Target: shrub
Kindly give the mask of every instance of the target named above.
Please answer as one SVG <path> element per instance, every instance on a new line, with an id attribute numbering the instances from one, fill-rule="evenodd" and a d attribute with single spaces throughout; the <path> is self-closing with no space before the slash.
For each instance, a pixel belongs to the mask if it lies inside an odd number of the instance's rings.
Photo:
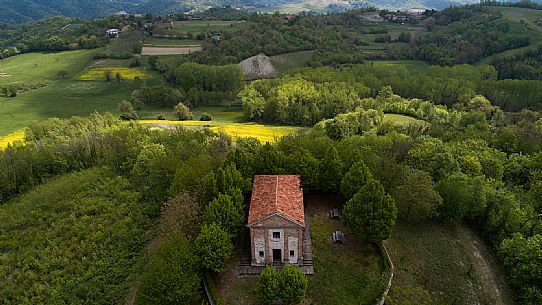
<path id="1" fill-rule="evenodd" d="M 200 121 L 212 121 L 212 119 L 213 119 L 211 115 L 207 113 L 202 113 L 200 117 Z"/>
<path id="2" fill-rule="evenodd" d="M 181 102 L 179 102 L 174 108 L 175 115 L 178 117 L 180 121 L 190 120 L 194 117 L 193 116 L 191 112 L 190 109 Z"/>
<path id="3" fill-rule="evenodd" d="M 288 305 L 299 304 L 305 297 L 307 290 L 308 284 L 308 280 L 299 267 L 295 267 L 291 265 L 286 265 L 283 270 L 279 277 L 280 297 L 282 301 Z"/>
<path id="4" fill-rule="evenodd" d="M 268 265 L 260 275 L 256 285 L 256 295 L 259 301 L 265 304 L 274 304 L 275 300 L 279 298 L 279 275 L 277 272 L 276 268 Z"/>

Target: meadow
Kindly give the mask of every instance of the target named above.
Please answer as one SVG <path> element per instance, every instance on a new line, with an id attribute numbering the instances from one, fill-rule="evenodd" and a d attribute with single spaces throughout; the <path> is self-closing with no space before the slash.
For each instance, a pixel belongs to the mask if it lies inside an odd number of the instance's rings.
<path id="1" fill-rule="evenodd" d="M 19 94 L 12 98 L 0 97 L 0 141 L 6 141 L 5 136 L 23 128 L 35 121 L 43 120 L 52 117 L 64 118 L 74 116 L 87 116 L 94 111 L 115 113 L 117 103 L 125 99 L 129 99 L 132 91 L 136 89 L 138 85 L 135 81 L 127 79 L 133 72 L 142 70 L 129 70 L 130 74 L 124 74 L 125 81 L 108 83 L 104 81 L 103 72 L 94 72 L 106 69 L 124 71 L 128 68 L 129 60 L 102 59 L 93 61 L 92 54 L 96 51 L 83 50 L 54 53 L 29 53 L 15 56 L 0 61 L 0 72 L 6 73 L 12 76 L 0 78 L 0 86 L 16 84 L 20 85 L 47 82 L 46 86 Z M 159 76 L 154 72 L 146 72 L 148 82 L 155 82 Z M 96 81 L 85 81 L 79 79 L 91 73 L 97 74 L 93 77 Z M 67 75 L 63 77 L 58 75 L 58 71 L 66 71 Z"/>
<path id="2" fill-rule="evenodd" d="M 467 227 L 463 225 L 435 223 L 415 224 L 398 221 L 394 232 L 388 242 L 388 249 L 396 267 L 393 286 L 408 289 L 414 287 L 421 287 L 429 292 L 435 304 L 461 304 L 468 305 L 475 304 L 488 305 L 492 304 L 509 305 L 515 304 L 512 299 L 511 292 L 507 287 L 504 274 L 499 263 L 481 239 Z M 498 300 L 492 299 L 491 296 L 500 296 Z"/>

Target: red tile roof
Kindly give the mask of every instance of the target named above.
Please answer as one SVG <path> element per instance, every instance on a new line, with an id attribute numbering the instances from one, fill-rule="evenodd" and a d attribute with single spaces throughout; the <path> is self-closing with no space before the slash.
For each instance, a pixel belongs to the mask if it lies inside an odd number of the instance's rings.
<path id="1" fill-rule="evenodd" d="M 256 175 L 254 179 L 252 195 L 248 219 L 248 227 L 270 216 L 276 214 L 281 216 L 302 226 L 305 226 L 304 217 L 303 192 L 300 186 L 301 180 L 299 176 L 295 175 Z"/>

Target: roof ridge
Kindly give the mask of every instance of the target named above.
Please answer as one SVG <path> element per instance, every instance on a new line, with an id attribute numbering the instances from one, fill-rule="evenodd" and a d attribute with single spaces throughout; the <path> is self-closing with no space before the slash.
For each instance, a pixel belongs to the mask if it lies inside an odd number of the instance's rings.
<path id="1" fill-rule="evenodd" d="M 274 209 L 276 213 L 279 213 L 278 204 L 278 192 L 279 176 L 277 175 L 274 177 L 276 178 L 275 193 L 275 207 Z"/>

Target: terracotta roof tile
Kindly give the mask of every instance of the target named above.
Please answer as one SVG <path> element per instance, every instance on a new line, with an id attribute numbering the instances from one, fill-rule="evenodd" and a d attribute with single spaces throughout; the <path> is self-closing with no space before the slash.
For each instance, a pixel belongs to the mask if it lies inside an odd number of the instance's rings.
<path id="1" fill-rule="evenodd" d="M 252 195 L 248 219 L 249 226 L 273 214 L 277 214 L 297 223 L 304 226 L 304 217 L 303 194 L 301 187 L 300 188 L 301 181 L 300 177 L 296 175 L 256 175 L 254 179 Z"/>

